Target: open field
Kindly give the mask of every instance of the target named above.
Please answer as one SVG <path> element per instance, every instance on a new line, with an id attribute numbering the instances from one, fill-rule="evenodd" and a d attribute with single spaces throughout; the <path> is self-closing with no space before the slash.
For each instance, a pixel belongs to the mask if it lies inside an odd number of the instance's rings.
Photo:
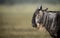
<path id="1" fill-rule="evenodd" d="M 0 6 L 0 38 L 51 38 L 48 32 L 41 32 L 41 31 L 39 31 L 37 29 L 33 29 L 31 22 L 32 16 L 36 8 L 37 8 L 37 5 L 34 4 L 30 4 L 30 5 L 28 4 L 25 5 L 24 3 L 23 5 L 12 5 L 12 6 L 8 6 L 8 5 L 2 5 L 2 6 Z M 60 8 L 59 7 L 60 5 L 56 5 L 56 6 L 55 5 L 51 5 L 51 6 L 48 5 L 48 6 L 47 5 L 45 6 L 45 5 L 43 5 L 43 8 L 46 8 L 47 7 L 50 8 L 49 10 L 55 10 L 56 12 L 57 10 L 60 11 Z M 52 6 L 53 8 L 51 8 Z M 55 6 L 55 7 L 54 7 Z"/>

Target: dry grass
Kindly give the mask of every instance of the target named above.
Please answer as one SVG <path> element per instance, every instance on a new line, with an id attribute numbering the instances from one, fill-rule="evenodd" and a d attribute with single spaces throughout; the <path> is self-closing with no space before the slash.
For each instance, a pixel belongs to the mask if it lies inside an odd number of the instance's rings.
<path id="1" fill-rule="evenodd" d="M 8 6 L 4 5 L 0 6 L 1 10 L 0 8 L 0 38 L 51 38 L 48 32 L 42 32 L 36 29 L 32 28 L 32 26 L 31 22 L 32 16 L 34 12 L 37 7 L 37 5 L 33 4 L 29 4 L 25 5 L 18 5 Z M 58 7 L 57 10 L 59 10 Z M 49 7 L 48 5 L 47 7 Z"/>

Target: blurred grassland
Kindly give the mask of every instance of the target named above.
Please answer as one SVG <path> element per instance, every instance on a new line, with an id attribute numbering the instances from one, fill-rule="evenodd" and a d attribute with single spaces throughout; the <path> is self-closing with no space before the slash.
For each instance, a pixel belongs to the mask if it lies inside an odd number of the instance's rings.
<path id="1" fill-rule="evenodd" d="M 0 38 L 51 38 L 51 37 L 48 32 L 41 32 L 36 29 L 34 29 L 32 28 L 32 24 L 31 23 L 33 14 L 36 9 L 37 9 L 38 5 L 39 4 L 21 4 L 19 5 L 18 4 L 14 5 L 10 6 L 12 5 L 0 5 Z M 43 5 L 43 9 L 48 8 L 48 10 L 56 11 L 60 11 L 60 5 L 53 5 L 49 4 L 51 5 L 47 4 L 43 4 L 42 7 Z"/>

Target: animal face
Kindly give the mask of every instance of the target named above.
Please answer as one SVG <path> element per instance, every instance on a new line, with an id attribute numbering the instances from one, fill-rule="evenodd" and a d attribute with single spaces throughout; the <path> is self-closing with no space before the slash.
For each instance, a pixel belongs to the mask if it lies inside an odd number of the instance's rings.
<path id="1" fill-rule="evenodd" d="M 43 12 L 40 10 L 38 14 L 36 15 L 35 20 L 37 27 L 39 28 L 42 21 Z"/>
<path id="2" fill-rule="evenodd" d="M 42 10 L 42 5 L 41 7 L 37 9 L 34 13 L 33 17 L 32 22 L 33 27 L 41 27 L 39 26 L 41 25 L 43 21 L 43 17 L 42 19 L 44 12 L 45 11 L 48 9 Z"/>
<path id="3" fill-rule="evenodd" d="M 40 16 L 39 11 L 42 10 L 42 6 L 36 10 L 33 15 L 32 20 L 32 25 L 33 27 L 37 27 L 38 24 L 39 26 L 39 22 Z"/>
<path id="4" fill-rule="evenodd" d="M 33 27 L 40 27 L 41 23 L 42 25 L 43 19 L 43 15 L 45 11 L 47 11 L 48 8 L 47 8 L 44 10 L 42 10 L 42 6 L 39 7 L 41 8 L 39 8 L 35 11 L 33 16 L 32 19 L 32 23 Z"/>

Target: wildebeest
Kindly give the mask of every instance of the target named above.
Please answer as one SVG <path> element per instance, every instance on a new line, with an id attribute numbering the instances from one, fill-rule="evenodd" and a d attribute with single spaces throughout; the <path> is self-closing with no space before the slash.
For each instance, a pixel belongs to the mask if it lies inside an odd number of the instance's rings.
<path id="1" fill-rule="evenodd" d="M 47 8 L 43 10 L 42 11 L 42 6 L 39 7 L 41 8 L 37 8 L 33 15 L 32 20 L 32 26 L 36 28 L 39 28 L 42 23 L 42 26 L 46 28 L 46 29 L 49 33 L 51 36 L 51 37 L 55 38 L 59 38 L 60 36 L 60 11 L 46 11 L 49 9 Z"/>

